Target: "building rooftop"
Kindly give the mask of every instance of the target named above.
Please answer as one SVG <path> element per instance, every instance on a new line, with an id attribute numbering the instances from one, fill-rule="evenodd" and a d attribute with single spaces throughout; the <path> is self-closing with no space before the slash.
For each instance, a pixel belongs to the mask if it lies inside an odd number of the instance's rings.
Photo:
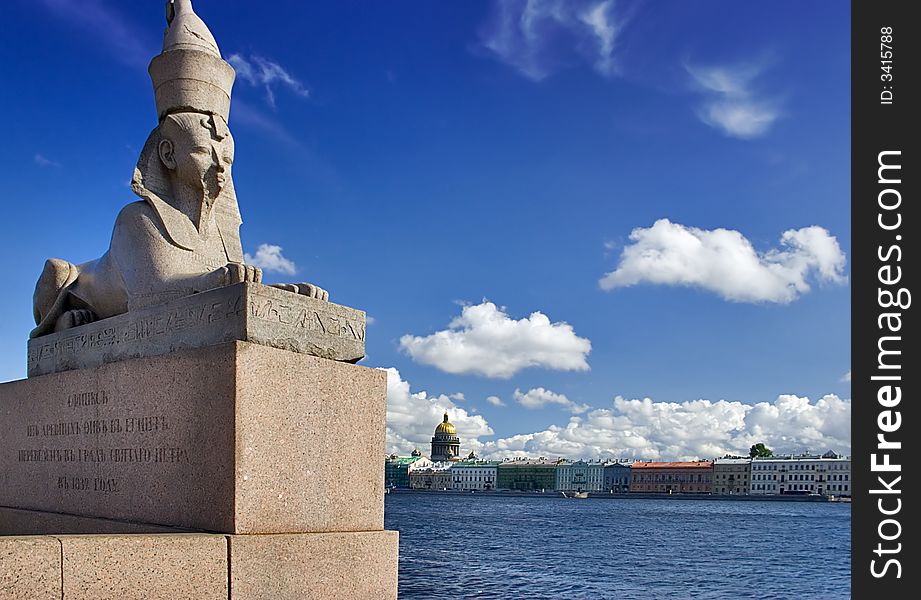
<path id="1" fill-rule="evenodd" d="M 693 462 L 637 462 L 632 465 L 632 469 L 659 468 L 680 468 L 703 469 L 708 469 L 712 467 L 712 461 L 695 461 Z"/>

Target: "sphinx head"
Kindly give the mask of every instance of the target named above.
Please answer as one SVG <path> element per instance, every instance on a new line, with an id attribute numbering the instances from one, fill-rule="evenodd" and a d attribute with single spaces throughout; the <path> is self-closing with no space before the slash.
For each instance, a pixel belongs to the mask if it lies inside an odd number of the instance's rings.
<path id="1" fill-rule="evenodd" d="M 222 117 L 216 115 L 191 112 L 182 112 L 166 115 L 159 126 L 158 156 L 169 177 L 174 194 L 186 190 L 200 196 L 206 204 L 212 204 L 231 181 L 231 167 L 234 157 L 234 142 L 226 123 Z"/>

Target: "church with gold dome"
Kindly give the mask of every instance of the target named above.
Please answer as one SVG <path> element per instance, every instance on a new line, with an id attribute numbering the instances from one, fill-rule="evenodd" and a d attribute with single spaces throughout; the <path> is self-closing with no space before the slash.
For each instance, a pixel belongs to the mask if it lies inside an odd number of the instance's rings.
<path id="1" fill-rule="evenodd" d="M 431 460 L 435 462 L 452 461 L 456 461 L 460 460 L 460 441 L 457 435 L 456 427 L 449 422 L 448 413 L 445 411 L 443 421 L 436 428 L 431 441 Z"/>

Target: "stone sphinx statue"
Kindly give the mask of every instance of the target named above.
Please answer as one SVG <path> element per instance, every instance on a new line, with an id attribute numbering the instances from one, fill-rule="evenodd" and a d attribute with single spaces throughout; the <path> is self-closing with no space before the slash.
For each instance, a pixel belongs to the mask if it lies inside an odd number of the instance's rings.
<path id="1" fill-rule="evenodd" d="M 101 258 L 77 265 L 61 259 L 48 259 L 36 286 L 33 305 L 37 327 L 30 333 L 33 338 L 210 289 L 241 282 L 262 282 L 261 269 L 245 264 L 238 230 L 242 222 L 231 176 L 235 145 L 227 124 L 235 70 L 224 61 L 209 29 L 193 11 L 190 0 L 168 0 L 163 51 L 149 64 L 159 122 L 143 147 L 132 181 L 133 192 L 141 199 L 124 207 L 116 219 L 109 249 Z M 272 286 L 327 301 L 328 292 L 307 282 Z"/>

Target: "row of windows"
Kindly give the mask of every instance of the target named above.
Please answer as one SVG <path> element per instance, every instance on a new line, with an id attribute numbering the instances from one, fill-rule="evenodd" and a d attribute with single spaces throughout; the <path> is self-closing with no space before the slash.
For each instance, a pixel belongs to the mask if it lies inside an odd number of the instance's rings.
<path id="1" fill-rule="evenodd" d="M 769 463 L 765 464 L 752 464 L 752 470 L 774 470 L 779 468 L 791 470 L 849 470 L 849 463 L 830 463 L 832 464 L 822 463 L 818 464 L 812 463 L 794 463 L 790 464 L 784 463 Z"/>

